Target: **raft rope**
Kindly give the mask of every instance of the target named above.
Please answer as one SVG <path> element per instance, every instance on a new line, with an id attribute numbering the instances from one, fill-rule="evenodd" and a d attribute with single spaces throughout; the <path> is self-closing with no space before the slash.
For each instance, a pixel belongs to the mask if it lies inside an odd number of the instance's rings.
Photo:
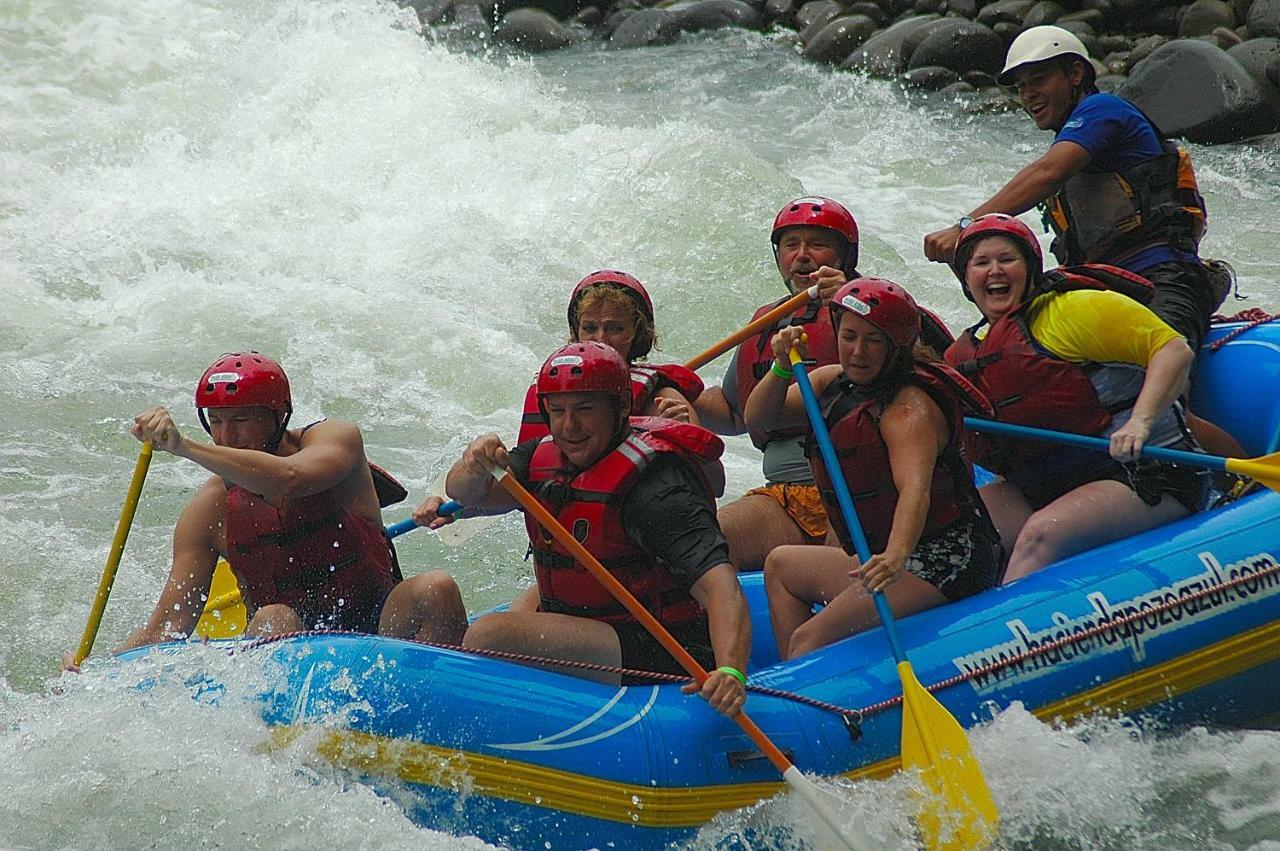
<path id="1" fill-rule="evenodd" d="M 1208 345 L 1210 353 L 1215 353 L 1231 341 L 1248 331 L 1261 325 L 1269 323 L 1280 317 L 1280 314 L 1270 314 L 1260 308 L 1255 307 L 1243 310 L 1229 318 L 1214 316 L 1213 324 L 1237 322 L 1247 323 L 1233 330 L 1221 338 Z"/>
<path id="2" fill-rule="evenodd" d="M 1237 578 L 1207 586 L 1198 591 L 1109 621 L 1001 659 L 926 686 L 927 691 L 935 693 L 976 678 L 980 678 L 1074 644 L 1081 643 L 1110 631 L 1118 632 L 1120 628 L 1176 607 L 1280 573 L 1280 563 Z M 569 660 L 561 660 L 525 654 L 440 643 L 418 642 L 427 646 L 479 656 L 544 666 L 553 666 L 618 674 L 635 678 L 668 683 L 687 683 L 692 680 L 688 676 L 647 671 Z M 865 718 L 895 707 L 903 701 L 900 695 L 857 709 L 840 706 L 792 692 L 749 684 L 745 687 L 749 692 L 792 701 L 841 716 L 854 739 L 860 736 L 859 727 Z M 340 634 L 362 634 L 344 630 L 312 630 L 273 635 L 253 640 L 243 648 L 249 650 L 300 636 Z"/>
<path id="3" fill-rule="evenodd" d="M 617 674 L 647 681 L 678 684 L 693 682 L 691 676 L 649 671 L 571 660 L 564 660 L 512 652 L 435 642 L 414 642 L 422 645 L 472 655 L 543 666 L 551 666 Z M 753 693 L 790 700 L 852 719 L 858 724 L 862 721 L 862 711 L 843 707 L 796 693 L 747 683 L 746 690 Z M 273 643 L 298 637 L 322 635 L 368 635 L 354 631 L 329 629 L 331 630 L 308 630 L 277 634 L 256 639 L 245 645 L 244 650 L 251 650 Z"/>

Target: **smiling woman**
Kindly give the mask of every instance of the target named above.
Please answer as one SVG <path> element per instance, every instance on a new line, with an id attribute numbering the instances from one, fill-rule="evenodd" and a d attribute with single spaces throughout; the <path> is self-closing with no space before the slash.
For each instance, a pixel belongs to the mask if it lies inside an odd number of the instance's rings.
<path id="1" fill-rule="evenodd" d="M 1143 445 L 1194 449 L 1180 403 L 1175 401 L 1186 385 L 1193 354 L 1182 337 L 1143 305 L 1121 293 L 1100 291 L 1096 281 L 1042 274 L 1040 245 L 1026 224 L 1010 216 L 993 214 L 979 218 L 962 233 L 953 266 L 964 292 L 983 312 L 984 322 L 966 331 L 946 353 L 947 361 L 972 379 L 991 401 L 1001 421 L 1106 436 L 1111 440 L 1111 458 L 1014 439 L 971 438 L 968 445 L 975 461 L 1004 477 L 980 490 L 1009 556 L 1005 582 L 1013 581 L 1080 550 L 1168 522 L 1202 508 L 1208 480 L 1202 472 L 1139 458 Z"/>

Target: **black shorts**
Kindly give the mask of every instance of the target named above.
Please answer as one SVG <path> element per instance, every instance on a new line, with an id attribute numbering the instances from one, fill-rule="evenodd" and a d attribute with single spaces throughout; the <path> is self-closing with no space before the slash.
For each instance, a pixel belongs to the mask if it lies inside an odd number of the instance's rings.
<path id="1" fill-rule="evenodd" d="M 610 623 L 618 637 L 621 648 L 621 667 L 639 670 L 681 675 L 688 673 L 642 625 L 634 622 Z M 699 619 L 667 627 L 671 634 L 706 670 L 715 668 L 714 654 L 711 645 L 708 620 L 705 616 Z M 648 682 L 645 678 L 623 676 L 622 684 L 634 684 Z"/>
<path id="2" fill-rule="evenodd" d="M 1143 458 L 1124 464 L 1100 453 L 1087 453 L 1091 458 L 1083 460 L 1081 450 L 1061 449 L 1035 461 L 1030 467 L 1007 475 L 1006 480 L 1018 487 L 1033 509 L 1039 510 L 1077 487 L 1096 481 L 1116 481 L 1126 485 L 1147 505 L 1156 506 L 1167 493 L 1193 513 L 1203 508 L 1211 478 L 1205 470 Z M 1052 472 L 1054 458 L 1059 459 L 1058 472 Z"/>
<path id="3" fill-rule="evenodd" d="M 949 600 L 959 600 L 992 587 L 996 584 L 997 567 L 996 542 L 983 521 L 961 519 L 931 538 L 920 540 L 907 559 L 906 568 L 911 574 L 935 586 Z"/>
<path id="4" fill-rule="evenodd" d="M 1198 352 L 1208 328 L 1210 318 L 1217 307 L 1207 269 L 1199 262 L 1168 261 L 1142 270 L 1140 274 L 1150 280 L 1154 286 L 1154 296 L 1148 307 L 1186 339 L 1193 352 Z"/>

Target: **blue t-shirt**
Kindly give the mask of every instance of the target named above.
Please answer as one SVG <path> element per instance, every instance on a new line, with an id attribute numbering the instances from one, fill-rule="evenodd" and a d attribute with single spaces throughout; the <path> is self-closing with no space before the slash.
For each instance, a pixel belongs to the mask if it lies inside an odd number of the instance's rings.
<path id="1" fill-rule="evenodd" d="M 1083 98 L 1072 111 L 1054 141 L 1071 141 L 1083 147 L 1091 157 L 1084 171 L 1091 174 L 1122 171 L 1162 154 L 1161 141 L 1152 123 L 1132 104 L 1120 97 L 1107 93 L 1094 93 Z M 1140 273 L 1151 266 L 1170 261 L 1187 261 L 1195 259 L 1166 245 L 1158 245 L 1126 259 L 1121 265 L 1133 272 Z"/>
<path id="2" fill-rule="evenodd" d="M 1084 170 L 1089 173 L 1121 171 L 1162 154 L 1161 142 L 1149 120 L 1133 105 L 1120 97 L 1107 93 L 1096 93 L 1084 97 L 1071 112 L 1063 127 L 1056 135 L 1055 141 L 1071 141 L 1083 147 L 1090 154 L 1090 161 Z"/>

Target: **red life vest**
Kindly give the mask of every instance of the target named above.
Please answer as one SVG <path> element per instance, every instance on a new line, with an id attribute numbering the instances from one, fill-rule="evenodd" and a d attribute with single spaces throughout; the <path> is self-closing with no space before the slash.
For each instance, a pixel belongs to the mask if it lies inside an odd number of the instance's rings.
<path id="1" fill-rule="evenodd" d="M 365 630 L 394 584 L 391 548 L 383 527 L 343 508 L 332 490 L 288 500 L 279 509 L 239 486 L 228 484 L 225 509 L 227 555 L 238 584 L 251 609 L 280 602 L 294 608 L 308 628 L 323 626 Z"/>
<path id="2" fill-rule="evenodd" d="M 990 403 L 973 385 L 945 364 L 916 364 L 912 375 L 888 393 L 866 391 L 842 376 L 825 389 L 820 400 L 825 420 L 861 524 L 873 555 L 885 550 L 898 500 L 888 450 L 878 427 L 885 409 L 905 386 L 914 385 L 924 390 L 943 411 L 950 434 L 947 446 L 938 456 L 932 477 L 929 508 L 920 540 L 928 540 L 963 518 L 986 519 L 973 479 L 972 466 L 962 453 L 963 420 L 966 410 L 979 416 L 992 417 Z M 830 522 L 847 553 L 857 553 L 841 511 L 825 461 L 813 445 L 809 447 L 811 467 Z"/>
<path id="3" fill-rule="evenodd" d="M 1057 358 L 1038 345 L 1031 334 L 1025 318 L 1026 307 L 1043 293 L 1088 290 L 1114 290 L 1146 304 L 1154 291 L 1146 279 L 1117 267 L 1096 264 L 1051 270 L 1044 275 L 1043 281 L 1018 309 L 998 319 L 980 342 L 974 334 L 984 322 L 967 329 L 945 353 L 945 360 L 973 382 L 990 400 L 1000 421 L 1085 434 L 1099 434 L 1109 427 L 1115 414 L 1131 408 L 1141 383 L 1113 398 L 1100 398 L 1099 387 L 1108 386 L 1108 367 L 1097 364 L 1079 364 Z M 965 444 L 972 461 L 1003 475 L 1056 448 L 1052 444 L 1002 436 L 968 433 Z"/>
<path id="4" fill-rule="evenodd" d="M 621 504 L 651 462 L 662 453 L 676 455 L 698 471 L 709 501 L 724 493 L 724 473 L 719 458 L 725 448 L 720 438 L 700 427 L 661 418 L 630 418 L 631 434 L 590 468 L 575 474 L 551 439 L 543 439 L 531 458 L 528 486 L 542 504 L 662 623 L 670 625 L 705 617 L 705 611 L 660 562 L 631 543 L 621 521 Z M 526 515 L 526 528 L 530 540 L 543 611 L 571 614 L 609 622 L 635 622 L 631 614 L 565 549 L 530 516 Z"/>
<path id="5" fill-rule="evenodd" d="M 744 409 L 752 391 L 770 369 L 773 361 L 770 343 L 773 336 L 784 327 L 799 325 L 803 327 L 808 338 L 807 345 L 810 358 L 819 366 L 840 362 L 835 332 L 826 306 L 817 300 L 813 300 L 789 317 L 781 319 L 758 335 L 741 343 L 737 351 L 736 376 L 736 396 L 739 407 Z M 750 431 L 750 437 L 757 448 L 762 449 L 767 443 L 776 438 L 803 435 L 808 431 L 802 427 L 767 432 Z M 781 304 L 785 299 L 760 307 L 753 315 L 752 321 Z"/>
<path id="6" fill-rule="evenodd" d="M 630 366 L 632 397 L 632 413 L 637 415 L 648 407 L 659 390 L 666 387 L 673 388 L 691 403 L 700 396 L 704 388 L 703 382 L 697 374 L 680 364 L 634 364 Z M 535 382 L 527 391 L 516 445 L 536 438 L 540 439 L 549 435 L 549 428 L 539 408 Z"/>

